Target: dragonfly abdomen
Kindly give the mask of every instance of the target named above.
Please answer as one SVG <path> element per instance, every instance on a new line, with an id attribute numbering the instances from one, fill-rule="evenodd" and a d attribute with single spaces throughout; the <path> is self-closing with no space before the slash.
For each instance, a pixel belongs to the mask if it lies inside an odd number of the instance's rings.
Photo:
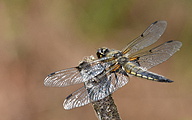
<path id="1" fill-rule="evenodd" d="M 140 67 L 130 62 L 127 62 L 124 66 L 125 71 L 129 74 L 134 75 L 134 76 L 143 78 L 149 80 L 160 82 L 165 82 L 169 83 L 170 82 L 174 82 L 162 76 L 148 71 L 143 69 L 143 68 Z"/>
<path id="2" fill-rule="evenodd" d="M 143 71 L 142 69 L 137 72 L 135 73 L 137 73 L 136 76 L 141 76 L 139 77 L 143 78 L 154 81 L 161 82 L 165 82 L 170 83 L 168 82 L 173 82 L 173 81 L 166 78 L 162 76 L 148 71 Z"/>

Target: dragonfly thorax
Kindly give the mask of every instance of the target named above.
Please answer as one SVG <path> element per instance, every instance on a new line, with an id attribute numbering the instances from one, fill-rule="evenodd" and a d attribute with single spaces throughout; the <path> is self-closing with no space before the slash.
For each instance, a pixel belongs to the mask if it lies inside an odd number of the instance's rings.
<path id="1" fill-rule="evenodd" d="M 121 52 L 122 51 L 111 49 L 109 50 L 108 48 L 104 47 L 99 49 L 98 49 L 97 53 L 96 53 L 98 58 L 108 57 L 108 60 L 113 60 L 117 58 L 118 58 L 124 54 Z"/>
<path id="2" fill-rule="evenodd" d="M 117 50 L 112 50 L 114 49 L 110 50 L 110 52 L 105 56 L 113 59 L 114 59 L 118 58 L 123 55 L 121 51 Z"/>
<path id="3" fill-rule="evenodd" d="M 121 57 L 116 61 L 120 64 L 123 65 L 128 62 L 129 62 L 129 59 L 125 57 Z"/>

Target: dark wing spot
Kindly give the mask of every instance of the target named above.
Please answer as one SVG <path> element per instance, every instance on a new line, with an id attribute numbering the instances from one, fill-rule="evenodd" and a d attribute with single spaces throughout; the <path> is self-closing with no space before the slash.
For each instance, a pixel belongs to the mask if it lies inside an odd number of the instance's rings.
<path id="1" fill-rule="evenodd" d="M 171 41 L 167 41 L 167 43 L 173 42 L 173 40 L 169 40 Z"/>
<path id="2" fill-rule="evenodd" d="M 70 98 L 72 95 L 71 93 L 66 99 L 66 100 Z"/>
<path id="3" fill-rule="evenodd" d="M 141 37 L 143 37 L 143 34 L 141 34 Z"/>
<path id="4" fill-rule="evenodd" d="M 150 53 L 152 53 L 152 50 L 149 50 Z"/>
<path id="5" fill-rule="evenodd" d="M 159 21 L 156 21 L 152 24 L 155 24 Z"/>
<path id="6" fill-rule="evenodd" d="M 47 76 L 49 77 L 55 74 L 55 72 L 54 72 L 50 74 Z"/>

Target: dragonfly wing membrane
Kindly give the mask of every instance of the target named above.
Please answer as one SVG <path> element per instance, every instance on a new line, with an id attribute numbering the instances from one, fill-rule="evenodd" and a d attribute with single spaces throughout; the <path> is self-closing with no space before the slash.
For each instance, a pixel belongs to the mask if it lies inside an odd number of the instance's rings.
<path id="1" fill-rule="evenodd" d="M 143 52 L 135 55 L 134 56 L 130 56 L 130 58 L 137 58 L 136 61 L 141 67 L 143 67 L 147 69 L 149 69 L 165 61 L 170 58 L 173 54 L 179 50 L 182 45 L 182 43 L 178 41 L 171 40 L 171 41 L 166 42 L 148 51 Z"/>
<path id="2" fill-rule="evenodd" d="M 50 87 L 63 87 L 76 84 L 82 83 L 88 80 L 94 78 L 92 77 L 96 76 L 101 73 L 104 69 L 104 67 L 100 64 L 102 60 L 98 59 L 97 61 L 95 60 L 94 62 L 93 57 L 94 56 L 84 57 L 84 61 L 80 62 L 80 64 L 76 67 L 71 68 L 58 71 L 52 73 L 47 76 L 44 81 L 44 85 Z"/>
<path id="3" fill-rule="evenodd" d="M 96 101 L 100 100 L 104 98 L 110 94 L 111 94 L 115 91 L 123 86 L 128 83 L 129 79 L 129 78 L 125 71 L 124 71 L 120 68 L 119 67 L 118 72 L 107 72 L 103 74 L 102 75 L 97 77 L 96 79 L 99 79 L 98 82 L 93 83 L 92 81 L 91 85 L 85 84 L 87 85 L 86 87 L 88 91 L 89 96 L 91 100 Z M 92 87 L 89 87 L 90 86 Z"/>
<path id="4" fill-rule="evenodd" d="M 64 109 L 68 110 L 74 108 L 83 106 L 90 103 L 90 101 L 87 91 L 84 86 L 82 87 L 71 94 L 67 97 L 63 103 L 63 105 Z"/>
<path id="5" fill-rule="evenodd" d="M 120 88 L 122 87 L 129 82 L 129 77 L 126 72 L 122 70 L 123 71 L 118 72 L 120 73 L 115 73 L 113 74 L 114 76 L 112 80 L 112 82 L 114 85 L 115 86 L 114 91 L 115 91 Z"/>
<path id="6" fill-rule="evenodd" d="M 155 22 L 148 27 L 141 35 L 126 45 L 122 50 L 123 54 L 125 54 L 129 55 L 134 53 L 156 42 L 161 36 L 164 32 L 166 28 L 167 24 L 166 21 L 157 21 Z"/>
<path id="7" fill-rule="evenodd" d="M 83 81 L 81 74 L 80 74 L 78 69 L 74 67 L 75 68 L 71 68 L 62 70 L 52 73 L 46 77 L 44 81 L 44 85 L 50 87 L 63 87 L 71 85 L 76 84 L 82 83 Z"/>

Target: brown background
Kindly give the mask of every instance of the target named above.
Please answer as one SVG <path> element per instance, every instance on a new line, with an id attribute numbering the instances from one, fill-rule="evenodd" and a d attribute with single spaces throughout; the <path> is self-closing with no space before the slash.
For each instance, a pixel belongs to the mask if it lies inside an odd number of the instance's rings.
<path id="1" fill-rule="evenodd" d="M 3 120 L 83 120 L 97 120 L 94 112 L 90 104 L 82 107 L 66 111 L 62 106 L 63 100 L 71 93 L 83 84 L 61 88 L 50 88 L 43 85 L 44 78 L 52 72 L 62 69 L 76 66 L 84 56 L 95 55 L 96 50 L 100 47 L 106 46 L 107 47 L 121 50 L 126 44 L 139 35 L 152 23 L 157 20 L 165 20 L 168 24 L 166 31 L 160 39 L 153 47 L 166 41 L 171 40 L 180 40 L 183 44 L 182 49 L 167 61 L 150 70 L 165 76 L 175 81 L 174 83 L 168 84 L 154 82 L 132 77 L 128 84 L 113 94 L 115 101 L 122 119 L 127 120 L 192 120 L 192 80 L 192 25 L 192 0 L 160 0 L 156 1 L 152 0 L 119 0 L 121 1 L 113 0 L 107 1 L 99 0 L 59 0 L 55 1 L 51 0 L 0 0 L 0 93 L 0 119 Z"/>

